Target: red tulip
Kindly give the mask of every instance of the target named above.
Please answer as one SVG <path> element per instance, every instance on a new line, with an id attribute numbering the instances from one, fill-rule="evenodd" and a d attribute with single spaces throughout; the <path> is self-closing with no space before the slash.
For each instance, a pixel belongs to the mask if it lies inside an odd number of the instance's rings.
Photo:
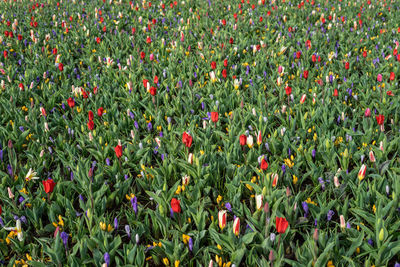
<path id="1" fill-rule="evenodd" d="M 279 233 L 281 234 L 285 233 L 286 230 L 288 226 L 288 222 L 285 218 L 281 217 L 276 217 L 276 228 L 278 232 Z"/>
<path id="2" fill-rule="evenodd" d="M 75 102 L 73 98 L 69 97 L 71 98 L 68 98 L 67 102 L 68 102 L 69 107 L 72 108 L 75 106 Z"/>
<path id="3" fill-rule="evenodd" d="M 159 81 L 158 76 L 155 76 L 153 82 L 156 84 L 158 84 Z"/>
<path id="4" fill-rule="evenodd" d="M 136 31 L 137 30 L 133 27 L 131 31 L 132 33 L 132 35 L 134 35 Z"/>
<path id="5" fill-rule="evenodd" d="M 151 88 L 150 86 L 150 94 L 153 96 L 157 95 L 156 94 L 157 88 L 152 86 Z"/>
<path id="6" fill-rule="evenodd" d="M 121 145 L 117 145 L 114 149 L 115 151 L 115 153 L 118 159 L 119 158 L 122 156 L 122 147 Z"/>
<path id="7" fill-rule="evenodd" d="M 223 68 L 222 73 L 223 78 L 226 78 L 227 76 L 227 71 L 228 70 L 224 69 Z"/>
<path id="8" fill-rule="evenodd" d="M 367 51 L 364 51 L 363 53 L 363 57 L 366 58 L 367 56 Z"/>
<path id="9" fill-rule="evenodd" d="M 312 57 L 312 62 L 314 62 L 315 64 L 316 60 L 316 55 L 313 54 Z"/>
<path id="10" fill-rule="evenodd" d="M 379 114 L 381 115 L 376 116 L 376 118 L 378 125 L 383 125 L 384 123 L 384 119 L 385 119 L 384 115 L 383 115 Z"/>
<path id="11" fill-rule="evenodd" d="M 338 96 L 338 90 L 336 89 L 334 89 L 334 92 L 333 96 L 336 97 Z"/>
<path id="12" fill-rule="evenodd" d="M 218 115 L 219 117 L 218 112 L 211 112 L 211 118 L 212 122 L 216 123 L 217 121 L 218 123 Z"/>
<path id="13" fill-rule="evenodd" d="M 233 233 L 237 236 L 239 235 L 240 231 L 240 221 L 239 217 L 236 217 L 233 224 Z"/>
<path id="14" fill-rule="evenodd" d="M 58 67 L 61 72 L 63 71 L 64 67 L 62 63 L 59 63 Z"/>
<path id="15" fill-rule="evenodd" d="M 291 94 L 292 90 L 293 89 L 289 86 L 288 85 L 285 89 L 287 95 L 289 96 Z"/>
<path id="16" fill-rule="evenodd" d="M 223 65 L 224 63 L 224 67 L 227 67 L 228 65 L 228 61 L 229 60 L 225 59 Z"/>
<path id="17" fill-rule="evenodd" d="M 18 39 L 20 42 L 23 38 L 21 34 L 18 34 Z"/>
<path id="18" fill-rule="evenodd" d="M 93 93 L 96 94 L 97 94 L 98 88 L 97 86 L 93 88 Z"/>
<path id="19" fill-rule="evenodd" d="M 94 128 L 94 124 L 93 120 L 89 120 L 89 122 L 87 124 L 89 130 L 93 130 Z"/>
<path id="20" fill-rule="evenodd" d="M 299 59 L 300 59 L 301 55 L 301 53 L 302 52 L 298 51 L 296 53 L 296 58 Z"/>
<path id="21" fill-rule="evenodd" d="M 211 63 L 211 68 L 214 70 L 216 67 L 216 63 L 217 62 L 213 61 Z"/>
<path id="22" fill-rule="evenodd" d="M 93 120 L 94 119 L 94 115 L 92 111 L 90 110 L 88 113 L 88 118 L 89 120 Z"/>
<path id="23" fill-rule="evenodd" d="M 148 44 L 150 44 L 152 41 L 150 37 L 148 36 L 147 35 L 146 42 Z"/>
<path id="24" fill-rule="evenodd" d="M 6 58 L 8 57 L 8 51 L 3 51 L 3 55 L 5 59 Z"/>
<path id="25" fill-rule="evenodd" d="M 191 136 L 185 132 L 184 132 L 182 136 L 182 141 L 185 145 L 186 147 L 190 148 L 192 144 L 193 139 L 192 136 Z"/>
<path id="26" fill-rule="evenodd" d="M 172 198 L 171 201 L 171 207 L 173 212 L 176 213 L 180 213 L 181 211 L 180 200 L 175 199 L 177 198 Z"/>
<path id="27" fill-rule="evenodd" d="M 390 90 L 388 92 L 387 90 L 387 95 L 390 96 L 394 96 L 393 92 Z"/>
<path id="28" fill-rule="evenodd" d="M 19 83 L 19 87 L 21 91 L 24 91 L 24 87 L 23 83 Z"/>
<path id="29" fill-rule="evenodd" d="M 390 74 L 390 81 L 393 81 L 395 78 L 395 74 L 396 73 L 392 72 Z"/>
<path id="30" fill-rule="evenodd" d="M 147 88 L 147 83 L 150 82 L 146 79 L 143 79 L 143 85 L 146 90 Z"/>
<path id="31" fill-rule="evenodd" d="M 345 69 L 348 70 L 349 68 L 349 62 L 346 62 L 345 65 Z"/>
<path id="32" fill-rule="evenodd" d="M 308 70 L 304 70 L 303 75 L 305 79 L 307 79 L 309 74 Z"/>
<path id="33" fill-rule="evenodd" d="M 268 168 L 268 164 L 266 160 L 263 158 L 261 161 L 261 168 L 262 170 L 266 170 Z"/>
<path id="34" fill-rule="evenodd" d="M 54 188 L 56 184 L 55 183 L 52 179 L 47 179 L 49 180 L 42 181 L 42 183 L 44 187 L 44 189 L 47 194 L 52 193 Z"/>
<path id="35" fill-rule="evenodd" d="M 145 54 L 146 53 L 142 52 L 140 54 L 141 59 L 143 60 L 145 58 Z"/>
<path id="36" fill-rule="evenodd" d="M 241 134 L 239 138 L 240 144 L 241 146 L 245 146 L 247 141 L 247 139 L 246 135 L 242 134 L 242 136 Z"/>
<path id="37" fill-rule="evenodd" d="M 101 106 L 97 111 L 97 115 L 100 117 L 102 117 L 104 110 L 103 106 L 102 108 Z"/>

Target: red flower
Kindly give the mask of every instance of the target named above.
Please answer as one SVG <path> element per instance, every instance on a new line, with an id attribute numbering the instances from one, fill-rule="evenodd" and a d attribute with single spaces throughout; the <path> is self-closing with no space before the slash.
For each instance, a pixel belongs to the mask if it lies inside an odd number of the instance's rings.
<path id="1" fill-rule="evenodd" d="M 150 37 L 148 36 L 146 40 L 147 44 L 150 44 L 152 41 Z"/>
<path id="2" fill-rule="evenodd" d="M 228 70 L 224 69 L 223 68 L 222 73 L 223 78 L 226 78 L 227 76 L 227 71 Z"/>
<path id="3" fill-rule="evenodd" d="M 348 70 L 349 68 L 349 62 L 346 62 L 345 65 L 345 69 Z"/>
<path id="4" fill-rule="evenodd" d="M 185 145 L 186 147 L 190 148 L 192 144 L 193 139 L 190 135 L 185 132 L 184 132 L 182 136 L 182 141 Z"/>
<path id="5" fill-rule="evenodd" d="M 385 117 L 383 116 L 385 115 L 381 115 L 381 114 L 377 116 L 376 117 L 376 118 L 378 125 L 383 125 Z"/>
<path id="6" fill-rule="evenodd" d="M 363 55 L 364 58 L 367 57 L 367 51 L 365 51 L 364 50 Z"/>
<path id="7" fill-rule="evenodd" d="M 94 115 L 92 111 L 90 110 L 88 113 L 88 118 L 89 120 L 93 120 L 94 119 Z"/>
<path id="8" fill-rule="evenodd" d="M 234 41 L 233 38 L 230 38 L 229 43 L 232 45 Z"/>
<path id="9" fill-rule="evenodd" d="M 97 86 L 93 88 L 93 93 L 96 94 L 97 94 L 98 88 Z"/>
<path id="10" fill-rule="evenodd" d="M 64 67 L 62 63 L 59 63 L 58 67 L 61 72 L 63 71 Z"/>
<path id="11" fill-rule="evenodd" d="M 285 233 L 288 226 L 288 222 L 285 218 L 281 217 L 276 217 L 276 228 L 278 232 L 278 233 L 282 234 Z"/>
<path id="12" fill-rule="evenodd" d="M 51 179 L 47 179 L 49 180 L 42 181 L 42 183 L 44 187 L 44 189 L 47 194 L 52 193 L 55 186 L 55 182 Z"/>
<path id="13" fill-rule="evenodd" d="M 226 67 L 228 66 L 228 60 L 226 58 L 223 63 L 225 68 Z"/>
<path id="14" fill-rule="evenodd" d="M 143 60 L 145 58 L 145 54 L 146 53 L 142 52 L 140 54 L 141 59 Z"/>
<path id="15" fill-rule="evenodd" d="M 154 83 L 157 84 L 158 84 L 159 81 L 158 76 L 155 76 L 154 79 Z"/>
<path id="16" fill-rule="evenodd" d="M 6 58 L 8 57 L 8 51 L 3 51 L 3 55 L 5 59 Z"/>
<path id="17" fill-rule="evenodd" d="M 19 83 L 19 87 L 22 92 L 24 90 L 24 86 L 23 83 Z"/>
<path id="18" fill-rule="evenodd" d="M 338 96 L 338 90 L 336 89 L 334 89 L 334 92 L 333 96 L 336 97 Z"/>
<path id="19" fill-rule="evenodd" d="M 75 106 L 75 102 L 73 98 L 69 97 L 71 98 L 68 98 L 67 102 L 68 102 L 69 107 L 72 108 Z"/>
<path id="20" fill-rule="evenodd" d="M 211 68 L 214 70 L 216 67 L 216 63 L 217 62 L 213 61 L 211 63 Z"/>
<path id="21" fill-rule="evenodd" d="M 309 74 L 308 70 L 304 70 L 303 75 L 305 79 L 307 79 Z"/>
<path id="22" fill-rule="evenodd" d="M 133 27 L 131 31 L 132 33 L 132 35 L 134 35 L 136 31 L 137 30 Z"/>
<path id="23" fill-rule="evenodd" d="M 261 168 L 262 170 L 266 170 L 268 168 L 268 164 L 266 160 L 263 158 L 261 161 Z"/>
<path id="24" fill-rule="evenodd" d="M 104 111 L 103 107 L 100 107 L 97 111 L 97 115 L 100 117 L 102 117 Z"/>
<path id="25" fill-rule="evenodd" d="M 218 112 L 211 112 L 211 118 L 212 122 L 216 123 L 217 121 L 218 123 L 218 115 L 219 117 Z"/>
<path id="26" fill-rule="evenodd" d="M 287 95 L 289 96 L 291 94 L 292 90 L 293 89 L 289 86 L 288 85 L 285 89 Z"/>
<path id="27" fill-rule="evenodd" d="M 242 134 L 242 136 L 241 134 L 239 138 L 240 144 L 242 146 L 246 145 L 247 139 L 246 135 Z"/>
<path id="28" fill-rule="evenodd" d="M 115 151 L 115 153 L 118 159 L 119 158 L 122 156 L 122 147 L 121 145 L 117 145 L 114 149 Z"/>
<path id="29" fill-rule="evenodd" d="M 392 72 L 390 74 L 390 81 L 393 81 L 395 78 L 395 74 L 396 73 Z"/>
<path id="30" fill-rule="evenodd" d="M 312 57 L 312 62 L 314 62 L 315 64 L 316 60 L 316 55 L 313 54 Z"/>
<path id="31" fill-rule="evenodd" d="M 173 212 L 176 213 L 180 213 L 181 211 L 180 200 L 175 199 L 177 198 L 172 198 L 171 201 L 171 207 Z"/>
<path id="32" fill-rule="evenodd" d="M 21 34 L 18 34 L 18 39 L 20 42 L 23 38 Z"/>
<path id="33" fill-rule="evenodd" d="M 94 128 L 94 124 L 93 120 L 89 120 L 89 122 L 87 124 L 89 130 L 93 130 Z"/>
<path id="34" fill-rule="evenodd" d="M 98 36 L 96 39 L 96 41 L 99 45 L 101 41 L 101 40 Z"/>
<path id="35" fill-rule="evenodd" d="M 143 85 L 145 88 L 146 90 L 147 88 L 147 83 L 150 82 L 146 79 L 143 79 Z"/>
<path id="36" fill-rule="evenodd" d="M 390 90 L 391 91 L 387 91 L 387 95 L 390 96 L 394 96 L 393 92 Z"/>
<path id="37" fill-rule="evenodd" d="M 301 55 L 301 53 L 302 52 L 298 51 L 296 53 L 296 58 L 299 59 L 300 59 Z"/>
<path id="38" fill-rule="evenodd" d="M 153 97 L 154 96 L 156 95 L 156 91 L 157 91 L 156 87 L 152 86 L 150 89 L 150 93 Z"/>

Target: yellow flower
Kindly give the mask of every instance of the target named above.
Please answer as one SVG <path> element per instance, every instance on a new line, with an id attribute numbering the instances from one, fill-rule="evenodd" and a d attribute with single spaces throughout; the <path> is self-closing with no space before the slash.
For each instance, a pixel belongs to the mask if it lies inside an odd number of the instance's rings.
<path id="1" fill-rule="evenodd" d="M 184 244 L 188 244 L 190 238 L 191 237 L 185 234 L 182 234 L 182 237 Z"/>
<path id="2" fill-rule="evenodd" d="M 312 202 L 310 198 L 307 198 L 306 203 L 315 205 L 316 206 L 317 206 L 317 202 L 316 204 L 313 200 Z"/>
<path id="3" fill-rule="evenodd" d="M 174 265 L 176 266 L 174 267 L 179 267 L 180 261 L 178 260 L 176 260 Z"/>
<path id="4" fill-rule="evenodd" d="M 216 202 L 217 200 L 217 204 L 219 204 L 222 200 L 222 196 L 220 195 L 218 195 Z"/>
<path id="5" fill-rule="evenodd" d="M 296 185 L 298 181 L 298 179 L 294 174 L 293 176 L 293 184 Z"/>
<path id="6" fill-rule="evenodd" d="M 335 267 L 335 266 L 331 260 L 329 262 L 328 260 L 327 267 Z"/>
<path id="7" fill-rule="evenodd" d="M 175 192 L 175 194 L 179 194 L 178 195 L 181 193 L 182 187 L 181 188 L 180 184 Z"/>
<path id="8" fill-rule="evenodd" d="M 376 208 L 375 203 L 372 208 L 372 209 L 375 215 L 376 211 Z"/>
<path id="9" fill-rule="evenodd" d="M 163 262 L 165 266 L 169 266 L 169 262 L 168 258 L 163 258 Z"/>

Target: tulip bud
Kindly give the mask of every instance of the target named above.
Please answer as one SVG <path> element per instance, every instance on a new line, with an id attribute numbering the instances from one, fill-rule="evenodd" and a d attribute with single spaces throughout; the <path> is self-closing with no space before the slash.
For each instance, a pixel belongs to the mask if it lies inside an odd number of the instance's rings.
<path id="1" fill-rule="evenodd" d="M 262 208 L 263 196 L 261 193 L 260 195 L 256 195 L 255 197 L 256 201 L 256 206 L 257 210 L 261 209 Z"/>
<path id="2" fill-rule="evenodd" d="M 343 230 L 346 226 L 345 220 L 343 215 L 340 215 L 340 226 Z"/>
<path id="3" fill-rule="evenodd" d="M 269 261 L 272 262 L 276 259 L 275 258 L 273 250 L 271 250 L 269 254 Z"/>
<path id="4" fill-rule="evenodd" d="M 237 236 L 239 235 L 240 231 L 240 221 L 239 217 L 236 217 L 233 224 L 233 233 Z"/>
<path id="5" fill-rule="evenodd" d="M 375 161 L 376 163 L 376 160 L 373 152 L 372 149 L 369 153 L 369 156 L 370 162 L 374 163 Z"/>
<path id="6" fill-rule="evenodd" d="M 313 239 L 316 241 L 318 241 L 318 230 L 316 227 L 314 230 Z"/>
<path id="7" fill-rule="evenodd" d="M 136 244 L 139 244 L 139 235 L 137 234 L 136 233 L 135 238 Z"/>
<path id="8" fill-rule="evenodd" d="M 379 240 L 382 242 L 384 239 L 384 230 L 382 227 L 379 233 Z"/>
<path id="9" fill-rule="evenodd" d="M 9 197 L 11 199 L 15 198 L 14 197 L 14 193 L 13 195 L 12 191 L 10 187 L 7 188 Z"/>

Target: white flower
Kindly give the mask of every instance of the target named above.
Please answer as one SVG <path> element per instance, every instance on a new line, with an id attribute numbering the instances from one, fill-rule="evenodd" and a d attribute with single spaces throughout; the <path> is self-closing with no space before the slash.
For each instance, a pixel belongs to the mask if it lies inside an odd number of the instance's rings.
<path id="1" fill-rule="evenodd" d="M 31 170 L 33 169 L 30 168 L 27 174 L 25 179 L 27 180 L 25 181 L 29 181 L 33 179 L 36 180 L 34 179 L 39 179 L 39 177 L 36 177 L 36 175 L 37 173 Z"/>
<path id="2" fill-rule="evenodd" d="M 9 231 L 15 231 L 17 232 L 17 236 L 19 240 L 19 241 L 23 241 L 23 235 L 21 226 L 21 222 L 19 218 L 16 222 L 16 227 L 5 227 L 3 228 Z"/>

